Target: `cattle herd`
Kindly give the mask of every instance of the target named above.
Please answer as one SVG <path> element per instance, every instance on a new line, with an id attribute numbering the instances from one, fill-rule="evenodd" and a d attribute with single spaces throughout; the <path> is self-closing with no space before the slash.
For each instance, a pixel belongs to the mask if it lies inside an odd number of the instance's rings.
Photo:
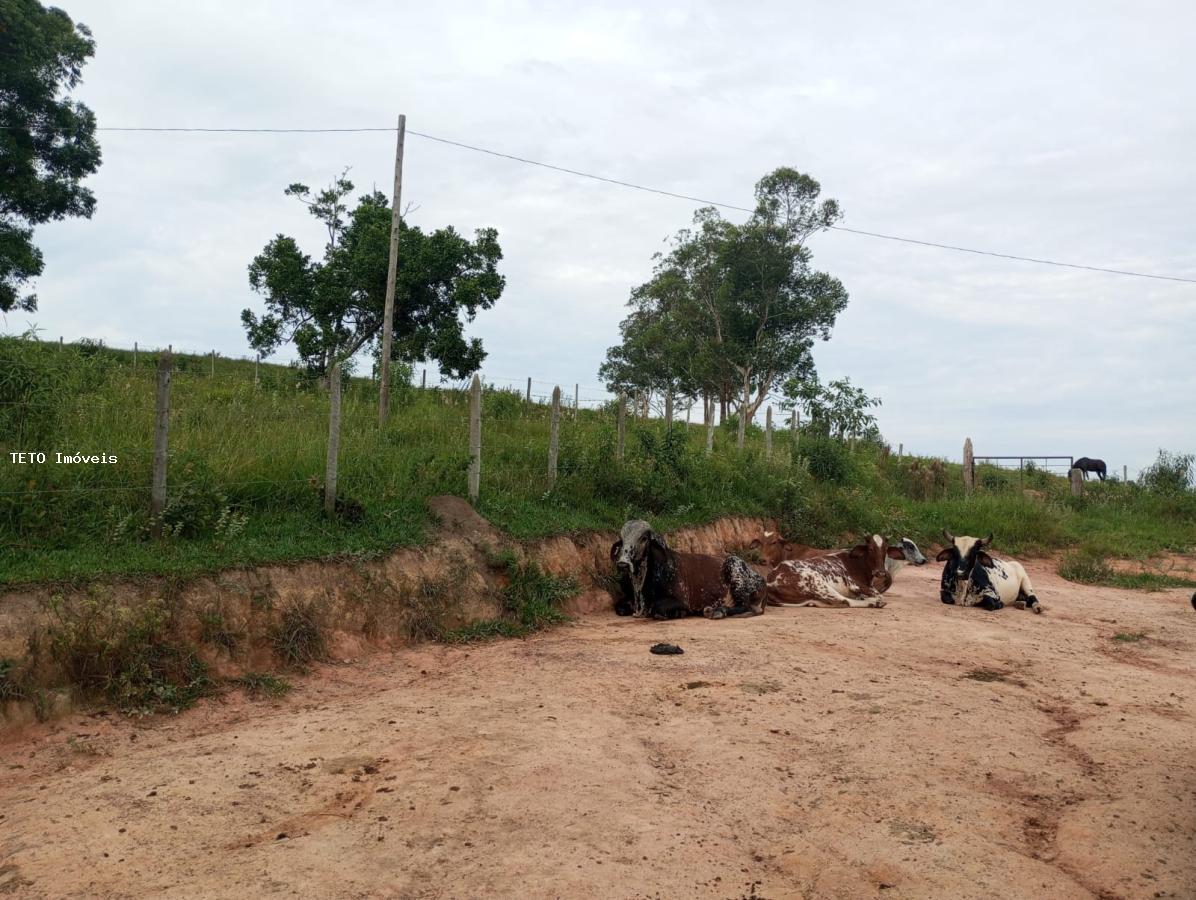
<path id="1" fill-rule="evenodd" d="M 676 551 L 644 520 L 627 521 L 610 551 L 622 592 L 614 608 L 619 615 L 665 619 L 699 614 L 712 619 L 761 615 L 766 607 L 880 607 L 898 569 L 907 563 L 919 566 L 928 562 L 915 543 L 906 537 L 892 544 L 883 535 L 872 535 L 854 547 L 837 550 L 821 550 L 783 540 L 777 532 L 768 532 L 750 545 L 761 561 L 755 565 L 736 555 L 721 556 Z M 1008 605 L 1043 612 L 1023 565 L 1014 561 L 997 559 L 988 552 L 993 538 L 956 537 L 944 531 L 948 544 L 935 559 L 944 563 L 939 598 L 945 603 L 996 611 Z"/>

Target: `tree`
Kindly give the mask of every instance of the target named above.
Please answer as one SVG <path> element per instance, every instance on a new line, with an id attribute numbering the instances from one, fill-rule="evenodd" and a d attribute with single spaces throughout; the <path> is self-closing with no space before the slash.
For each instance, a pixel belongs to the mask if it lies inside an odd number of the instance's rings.
<path id="1" fill-rule="evenodd" d="M 322 261 L 313 261 L 291 236 L 279 235 L 249 264 L 249 285 L 266 299 L 266 311 L 261 316 L 246 308 L 240 315 L 251 347 L 267 355 L 292 340 L 308 370 L 326 375 L 334 362 L 346 360 L 367 345 L 380 346 L 388 266 L 391 214 L 387 198 L 379 191 L 363 196 L 351 212 L 346 202 L 354 187 L 343 173 L 326 188 L 313 195 L 307 185 L 293 184 L 284 192 L 304 202 L 329 233 Z M 449 227 L 429 233 L 400 221 L 400 254 L 396 284 L 392 358 L 406 363 L 434 359 L 443 373 L 460 378 L 478 369 L 485 357 L 481 342 L 464 336 L 464 324 L 497 301 L 506 282 L 496 269 L 502 255 L 495 229 L 479 229 L 471 242 Z"/>
<path id="2" fill-rule="evenodd" d="M 63 10 L 45 7 L 34 0 L 0 0 L 0 312 L 37 309 L 37 296 L 23 293 L 26 285 L 44 271 L 43 255 L 32 242 L 33 226 L 71 216 L 91 217 L 95 207 L 95 197 L 80 181 L 98 169 L 102 157 L 95 136 L 95 116 L 84 104 L 62 95 L 78 85 L 84 63 L 94 54 L 95 44 L 86 25 L 74 23 Z"/>
<path id="3" fill-rule="evenodd" d="M 791 409 L 795 407 L 804 409 L 812 427 L 841 439 L 852 437 L 866 438 L 879 437 L 876 419 L 868 410 L 882 405 L 880 399 L 868 396 L 864 390 L 853 385 L 848 377 L 822 385 L 812 372 L 808 377 L 792 377 L 784 384 L 783 391 L 787 401 L 785 407 Z"/>
<path id="4" fill-rule="evenodd" d="M 815 339 L 827 340 L 837 316 L 847 304 L 847 292 L 837 278 L 810 269 L 811 254 L 804 244 L 814 232 L 828 228 L 842 216 L 835 200 L 818 201 L 821 186 L 811 178 L 789 168 L 780 168 L 761 179 L 756 188 L 756 210 L 741 226 L 725 221 L 713 207 L 697 211 L 692 228 L 678 232 L 667 254 L 659 257 L 651 280 L 634 291 L 630 303 L 642 314 L 648 304 L 660 320 L 669 322 L 669 349 L 659 347 L 652 360 L 666 369 L 665 377 L 687 382 L 706 396 L 708 411 L 715 393 L 722 399 L 724 416 L 734 406 L 739 418 L 739 443 L 742 447 L 746 425 L 776 385 L 796 375 L 806 376 L 813 371 L 812 348 Z M 623 344 L 608 352 L 608 362 L 621 362 L 642 378 L 663 377 L 649 372 L 635 351 L 636 329 L 623 328 Z M 602 374 L 609 377 L 615 370 L 606 368 Z M 634 315 L 623 324 L 634 324 Z"/>

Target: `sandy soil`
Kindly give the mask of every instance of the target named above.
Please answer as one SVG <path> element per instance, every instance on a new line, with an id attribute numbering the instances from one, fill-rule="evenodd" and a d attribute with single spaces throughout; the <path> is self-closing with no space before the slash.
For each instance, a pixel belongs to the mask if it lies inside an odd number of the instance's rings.
<path id="1" fill-rule="evenodd" d="M 937 602 L 937 566 L 900 572 L 885 610 L 772 610 L 752 620 L 651 623 L 598 614 L 534 639 L 467 648 L 428 646 L 324 668 L 280 703 L 249 702 L 234 693 L 180 717 L 141 721 L 80 715 L 9 738 L 0 747 L 0 894 L 34 897 L 364 897 L 765 898 L 812 897 L 1087 898 L 1196 896 L 1196 762 L 1192 741 L 1196 696 L 1196 618 L 1185 591 L 1147 594 L 1072 586 L 1036 565 L 1028 566 L 1047 614 L 959 609 Z M 648 646 L 661 639 L 684 646 L 682 657 L 649 656 Z M 1147 635 L 1138 641 L 1115 641 L 1116 633 Z"/>

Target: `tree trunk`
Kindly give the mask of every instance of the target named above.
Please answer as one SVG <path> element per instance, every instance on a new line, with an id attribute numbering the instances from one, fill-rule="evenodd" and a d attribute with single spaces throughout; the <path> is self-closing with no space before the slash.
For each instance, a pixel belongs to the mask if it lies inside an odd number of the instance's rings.
<path id="1" fill-rule="evenodd" d="M 750 391 L 749 377 L 745 375 L 743 386 L 742 403 L 739 410 L 738 418 L 737 449 L 743 450 L 745 443 L 745 439 Z"/>

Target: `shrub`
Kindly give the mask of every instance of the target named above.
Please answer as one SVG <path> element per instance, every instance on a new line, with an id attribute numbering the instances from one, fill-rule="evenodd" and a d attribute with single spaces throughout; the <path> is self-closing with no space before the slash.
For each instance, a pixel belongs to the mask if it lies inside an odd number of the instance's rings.
<path id="1" fill-rule="evenodd" d="M 287 664 L 301 671 L 306 670 L 312 663 L 325 659 L 327 650 L 325 631 L 317 605 L 313 600 L 305 603 L 296 602 L 283 610 L 280 621 L 272 628 L 270 636 L 274 652 Z"/>
<path id="2" fill-rule="evenodd" d="M 819 436 L 810 436 L 803 439 L 799 445 L 799 452 L 807 461 L 810 475 L 819 482 L 838 484 L 843 484 L 849 481 L 853 469 L 851 455 L 842 443 L 832 438 Z"/>
<path id="3" fill-rule="evenodd" d="M 52 620 L 46 631 L 51 658 L 60 665 L 72 684 L 86 696 L 103 696 L 126 712 L 142 714 L 163 711 L 175 712 L 188 707 L 213 689 L 205 666 L 192 649 L 175 638 L 172 618 L 164 602 L 158 598 L 136 608 L 112 603 L 93 595 L 70 604 L 57 595 L 48 602 Z"/>
<path id="4" fill-rule="evenodd" d="M 1068 552 L 1063 558 L 1058 568 L 1059 575 L 1069 581 L 1087 584 L 1099 584 L 1108 582 L 1114 575 L 1114 571 L 1103 554 L 1091 547 Z"/>
<path id="5" fill-rule="evenodd" d="M 1176 453 L 1160 449 L 1156 461 L 1142 472 L 1139 478 L 1140 483 L 1149 491 L 1156 494 L 1169 495 L 1181 494 L 1190 490 L 1193 485 L 1193 468 L 1196 455 Z"/>

